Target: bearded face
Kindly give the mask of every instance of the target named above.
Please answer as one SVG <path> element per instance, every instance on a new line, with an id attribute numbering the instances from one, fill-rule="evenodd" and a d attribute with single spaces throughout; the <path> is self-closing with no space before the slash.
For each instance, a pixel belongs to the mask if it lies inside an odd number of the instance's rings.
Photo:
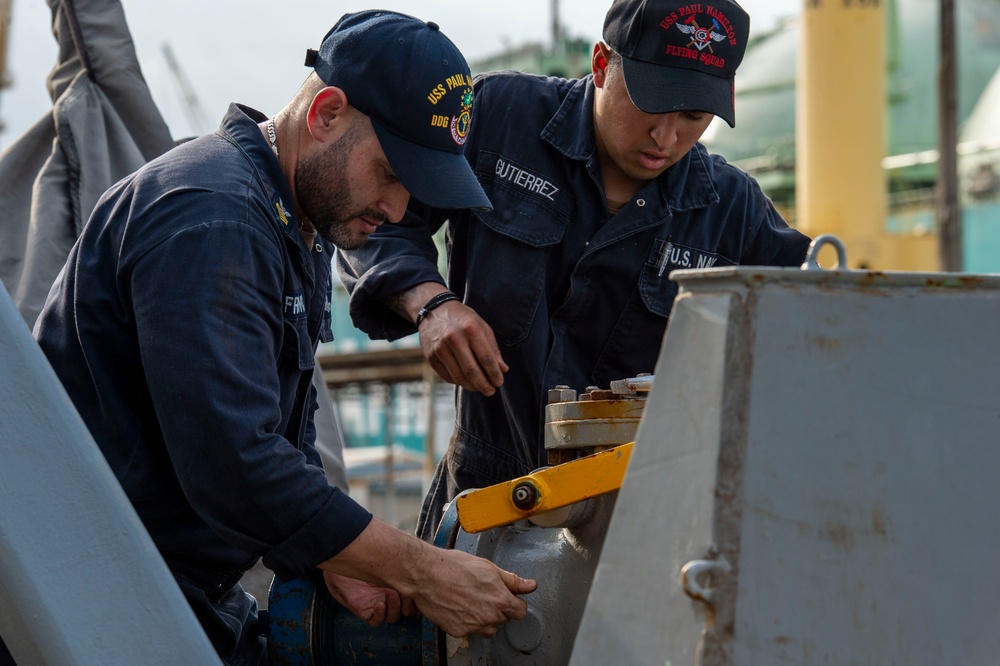
<path id="1" fill-rule="evenodd" d="M 370 151 L 370 142 L 378 143 L 370 126 L 356 120 L 342 136 L 319 151 L 308 153 L 301 158 L 295 173 L 295 187 L 299 206 L 320 235 L 342 249 L 356 249 L 366 244 L 369 234 L 389 219 L 387 215 L 376 207 L 384 179 L 379 166 L 367 158 L 365 153 Z"/>

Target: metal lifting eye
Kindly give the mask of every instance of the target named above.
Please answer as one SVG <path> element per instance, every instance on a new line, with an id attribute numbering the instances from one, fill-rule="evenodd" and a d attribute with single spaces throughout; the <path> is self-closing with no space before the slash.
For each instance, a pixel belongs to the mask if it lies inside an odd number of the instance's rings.
<path id="1" fill-rule="evenodd" d="M 819 265 L 818 260 L 819 251 L 823 246 L 828 244 L 833 246 L 837 253 L 837 265 L 833 268 L 844 270 L 848 270 L 845 247 L 840 239 L 831 234 L 824 234 L 815 238 L 810 244 L 805 262 L 801 266 L 801 270 L 825 270 Z"/>

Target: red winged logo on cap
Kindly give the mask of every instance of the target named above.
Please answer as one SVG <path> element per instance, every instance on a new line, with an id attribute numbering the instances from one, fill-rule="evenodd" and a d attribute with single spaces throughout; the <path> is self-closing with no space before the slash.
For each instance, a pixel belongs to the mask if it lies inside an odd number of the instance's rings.
<path id="1" fill-rule="evenodd" d="M 722 28 L 713 18 L 712 22 L 715 29 L 703 28 L 699 26 L 696 20 L 691 19 L 690 24 L 682 23 L 676 23 L 677 28 L 686 34 L 691 35 L 691 40 L 687 46 L 694 46 L 701 51 L 708 47 L 709 52 L 714 53 L 711 45 L 711 41 L 719 42 L 726 39 L 726 34 L 716 31 Z"/>

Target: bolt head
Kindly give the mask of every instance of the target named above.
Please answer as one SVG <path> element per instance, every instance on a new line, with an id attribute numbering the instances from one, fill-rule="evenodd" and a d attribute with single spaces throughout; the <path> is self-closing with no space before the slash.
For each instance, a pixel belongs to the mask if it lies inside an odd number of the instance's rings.
<path id="1" fill-rule="evenodd" d="M 551 404 L 563 402 L 573 402 L 577 400 L 577 391 L 565 385 L 559 385 L 554 388 L 548 390 L 548 403 Z"/>
<path id="2" fill-rule="evenodd" d="M 534 507 L 538 501 L 538 492 L 535 486 L 529 482 L 523 482 L 516 485 L 513 490 L 511 499 L 516 508 L 523 510 L 528 510 Z"/>

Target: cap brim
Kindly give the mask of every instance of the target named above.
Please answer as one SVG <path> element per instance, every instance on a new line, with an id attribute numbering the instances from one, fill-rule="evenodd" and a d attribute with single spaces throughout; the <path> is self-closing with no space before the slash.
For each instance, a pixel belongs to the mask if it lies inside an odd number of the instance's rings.
<path id="1" fill-rule="evenodd" d="M 492 205 L 463 154 L 448 152 L 420 145 L 404 139 L 387 129 L 372 116 L 371 121 L 380 144 L 397 178 L 413 197 L 424 203 L 438 208 L 492 210 Z"/>
<path id="2" fill-rule="evenodd" d="M 658 65 L 622 57 L 624 78 L 629 95 L 636 107 L 647 113 L 665 113 L 681 111 L 702 111 L 711 113 L 724 119 L 731 127 L 735 127 L 734 96 L 733 79 L 720 77 L 687 68 Z"/>

